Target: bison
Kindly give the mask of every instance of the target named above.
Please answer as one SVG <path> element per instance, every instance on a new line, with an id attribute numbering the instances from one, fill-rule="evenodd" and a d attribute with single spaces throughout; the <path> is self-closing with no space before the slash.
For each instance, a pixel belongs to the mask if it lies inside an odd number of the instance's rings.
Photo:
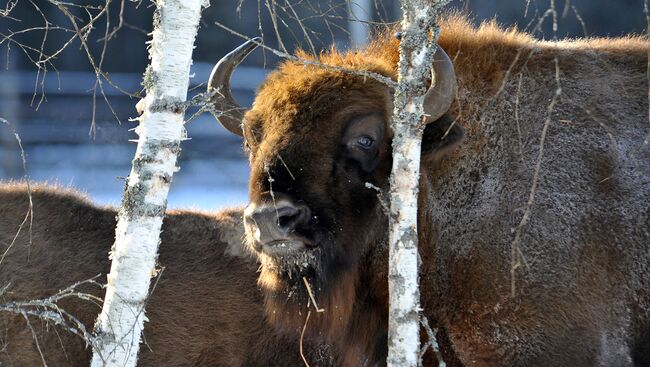
<path id="1" fill-rule="evenodd" d="M 418 228 L 421 263 L 421 304 L 432 328 L 438 329 L 443 356 L 448 363 L 476 366 L 621 366 L 650 365 L 650 148 L 648 142 L 648 39 L 636 37 L 541 41 L 517 30 L 504 30 L 492 22 L 475 27 L 461 17 L 449 16 L 443 22 L 435 64 L 436 83 L 427 93 L 424 106 L 428 116 L 422 144 Z M 306 330 L 306 339 L 330 343 L 348 366 L 384 364 L 387 351 L 387 215 L 382 208 L 382 195 L 387 192 L 391 163 L 392 113 L 391 90 L 376 79 L 359 74 L 370 72 L 396 79 L 399 41 L 386 32 L 366 48 L 341 52 L 334 50 L 317 55 L 298 52 L 298 60 L 284 61 L 261 85 L 250 110 L 242 109 L 231 96 L 228 80 L 234 68 L 257 44 L 252 39 L 217 63 L 209 83 L 216 118 L 232 133 L 243 136 L 250 163 L 249 200 L 244 217 L 247 246 L 262 264 L 258 281 L 263 290 L 266 315 L 276 328 L 293 334 L 303 326 L 311 301 L 326 311 L 314 314 Z M 555 59 L 559 67 L 559 87 L 556 78 Z M 556 104 L 548 106 L 557 93 Z"/>
<path id="2" fill-rule="evenodd" d="M 257 264 L 242 248 L 241 208 L 211 213 L 203 213 L 187 211 L 169 211 L 164 221 L 158 262 L 164 270 L 154 286 L 146 307 L 147 317 L 139 359 L 139 366 L 302 366 L 299 335 L 282 336 L 266 325 L 262 296 L 256 286 Z M 29 206 L 29 196 L 25 184 L 0 184 L 0 286 L 2 290 L 0 305 L 7 305 L 12 301 L 44 299 L 75 283 L 109 271 L 110 263 L 107 256 L 113 242 L 116 212 L 113 208 L 98 208 L 73 190 L 41 185 L 32 186 L 33 224 L 28 221 L 19 229 Z M 0 365 L 5 366 L 83 366 L 89 363 L 91 350 L 80 337 L 68 331 L 64 326 L 0 309 Z M 58 303 L 61 315 L 71 315 L 83 323 L 87 332 L 92 332 L 92 326 L 101 309 L 101 303 L 86 298 L 68 297 Z M 331 365 L 335 363 L 326 345 L 309 348 L 305 345 L 308 360 L 317 365 Z M 104 289 L 85 283 L 77 290 L 102 298 Z M 64 316 L 69 325 L 75 326 L 68 317 Z"/>

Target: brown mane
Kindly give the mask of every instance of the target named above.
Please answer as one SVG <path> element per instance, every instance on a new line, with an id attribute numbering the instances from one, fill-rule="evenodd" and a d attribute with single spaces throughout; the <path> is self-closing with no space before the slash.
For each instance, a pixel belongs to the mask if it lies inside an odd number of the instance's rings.
<path id="1" fill-rule="evenodd" d="M 452 59 L 462 87 L 472 90 L 487 89 L 494 91 L 500 85 L 507 69 L 520 53 L 520 65 L 526 61 L 529 53 L 538 54 L 558 55 L 570 59 L 586 56 L 575 63 L 563 64 L 562 68 L 579 65 L 584 67 L 584 62 L 592 63 L 591 52 L 596 51 L 604 52 L 613 59 L 635 59 L 647 57 L 649 47 L 647 36 L 629 36 L 613 38 L 593 38 L 563 39 L 558 42 L 542 41 L 513 27 L 505 29 L 494 20 L 484 22 L 477 26 L 473 25 L 464 14 L 452 13 L 441 16 L 439 23 L 441 28 L 439 43 Z M 333 48 L 316 56 L 301 50 L 295 55 L 301 59 L 319 62 L 323 64 L 355 70 L 370 71 L 395 79 L 397 64 L 399 60 L 399 42 L 395 37 L 395 28 L 379 30 L 376 38 L 365 49 L 340 51 Z M 329 72 L 317 66 L 306 66 L 298 61 L 284 61 L 275 73 L 283 74 L 282 83 L 287 83 L 287 76 L 291 75 L 299 85 L 301 79 L 310 79 L 309 74 L 313 72 Z M 535 57 L 532 61 L 528 60 L 527 67 L 532 68 L 538 67 L 549 68 L 548 59 Z M 264 84 L 267 85 L 276 82 L 272 75 Z"/>

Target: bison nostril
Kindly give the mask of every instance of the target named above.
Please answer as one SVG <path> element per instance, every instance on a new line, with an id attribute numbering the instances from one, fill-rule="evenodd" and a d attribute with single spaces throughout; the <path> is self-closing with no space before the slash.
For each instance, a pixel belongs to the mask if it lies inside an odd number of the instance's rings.
<path id="1" fill-rule="evenodd" d="M 246 211 L 244 217 L 245 224 L 250 232 L 258 242 L 265 243 L 282 240 L 290 239 L 297 236 L 295 232 L 298 227 L 308 222 L 310 218 L 309 209 L 303 205 L 295 205 L 292 203 L 283 202 L 276 205 L 265 205 L 257 206 L 252 204 Z"/>
<path id="2" fill-rule="evenodd" d="M 306 216 L 305 214 L 307 210 L 305 207 L 290 206 L 286 206 L 276 210 L 278 211 L 276 213 L 277 219 L 277 223 L 279 228 L 288 232 L 293 230 L 300 224 L 304 221 Z"/>
<path id="3" fill-rule="evenodd" d="M 295 215 L 290 215 L 278 216 L 277 221 L 278 219 L 278 226 L 282 228 L 286 228 L 290 227 L 294 223 L 298 216 L 298 214 L 293 214 Z"/>

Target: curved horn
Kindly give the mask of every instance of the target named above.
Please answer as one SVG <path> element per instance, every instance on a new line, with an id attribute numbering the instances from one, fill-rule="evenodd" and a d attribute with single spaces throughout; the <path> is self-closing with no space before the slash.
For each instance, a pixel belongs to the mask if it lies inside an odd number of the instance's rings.
<path id="1" fill-rule="evenodd" d="M 434 63 L 432 73 L 432 85 L 425 95 L 424 102 L 424 111 L 427 115 L 426 123 L 430 123 L 435 121 L 447 112 L 456 95 L 457 87 L 456 77 L 452 61 L 442 48 L 438 46 L 434 59 Z"/>
<path id="2" fill-rule="evenodd" d="M 237 135 L 242 136 L 242 123 L 245 109 L 238 104 L 232 95 L 230 85 L 230 79 L 233 72 L 237 65 L 243 61 L 246 56 L 256 48 L 261 41 L 261 37 L 256 37 L 244 43 L 223 57 L 214 67 L 209 78 L 207 90 L 209 92 L 216 91 L 211 101 L 213 105 L 212 112 L 216 119 L 230 132 Z M 219 114 L 214 112 L 222 112 Z"/>

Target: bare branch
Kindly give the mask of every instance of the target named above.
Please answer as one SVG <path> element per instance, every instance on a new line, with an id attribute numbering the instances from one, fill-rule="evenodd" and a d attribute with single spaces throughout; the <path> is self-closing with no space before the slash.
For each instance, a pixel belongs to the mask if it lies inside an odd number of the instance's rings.
<path id="1" fill-rule="evenodd" d="M 20 224 L 10 244 L 0 257 L 0 269 L 4 260 L 14 245 L 24 226 L 29 219 L 29 246 L 31 247 L 33 240 L 32 236 L 33 218 L 33 206 L 31 186 L 27 171 L 27 162 L 24 149 L 20 137 L 14 127 L 4 118 L 0 118 L 0 122 L 4 123 L 12 130 L 20 151 L 21 158 L 24 174 L 24 179 L 26 183 L 29 203 L 27 211 L 23 220 Z M 4 293 L 4 289 L 0 294 Z"/>
<path id="2" fill-rule="evenodd" d="M 311 310 L 308 310 L 306 317 L 305 322 L 302 329 L 300 337 L 300 354 L 303 361 L 306 367 L 310 367 L 310 366 L 304 354 L 303 347 L 303 342 L 304 336 L 307 326 L 311 314 Z"/>
<path id="3" fill-rule="evenodd" d="M 46 365 L 45 361 L 39 346 L 37 337 L 32 327 L 28 317 L 34 317 L 54 325 L 80 337 L 89 345 L 94 345 L 95 341 L 95 337 L 88 331 L 83 323 L 73 315 L 61 308 L 58 304 L 60 301 L 71 298 L 75 298 L 91 302 L 99 306 L 103 300 L 91 294 L 77 290 L 84 285 L 91 285 L 102 287 L 96 280 L 100 275 L 93 277 L 93 278 L 81 281 L 69 286 L 53 295 L 49 297 L 41 299 L 24 301 L 12 301 L 0 305 L 0 312 L 8 312 L 23 316 L 31 332 L 44 364 Z M 2 290 L 1 294 L 5 292 L 10 286 L 8 283 Z"/>
<path id="4" fill-rule="evenodd" d="M 650 42 L 650 7 L 648 7 L 648 0 L 644 0 L 643 5 L 643 12 L 645 13 L 646 25 L 646 31 L 648 34 L 648 39 Z M 648 122 L 650 125 L 650 48 L 648 48 L 648 66 L 646 74 L 648 75 Z M 644 146 L 650 143 L 650 129 L 648 135 L 643 142 Z"/>
<path id="5" fill-rule="evenodd" d="M 351 70 L 347 68 L 330 65 L 311 60 L 303 59 L 279 50 L 267 46 L 262 42 L 256 41 L 234 30 L 219 22 L 215 22 L 216 25 L 237 36 L 247 40 L 252 40 L 264 49 L 269 51 L 278 56 L 286 59 L 306 65 L 321 67 L 327 70 L 331 70 L 374 79 L 392 88 L 395 88 L 397 84 L 392 79 L 376 73 L 367 71 Z"/>
<path id="6" fill-rule="evenodd" d="M 515 297 L 516 287 L 516 270 L 522 266 L 529 268 L 524 256 L 520 247 L 520 241 L 523 228 L 529 220 L 531 211 L 533 205 L 543 158 L 544 154 L 544 145 L 548 129 L 550 125 L 554 109 L 562 93 L 562 89 L 560 81 L 560 74 L 559 61 L 557 55 L 554 58 L 556 88 L 552 98 L 547 108 L 547 115 L 541 132 L 538 155 L 535 165 L 528 199 L 521 219 L 519 223 L 513 230 L 514 234 L 514 238 L 511 244 L 511 297 Z M 553 22 L 553 39 L 557 42 L 557 23 L 558 15 L 555 6 L 555 0 L 551 0 L 550 7 L 544 15 L 551 14 Z"/>

